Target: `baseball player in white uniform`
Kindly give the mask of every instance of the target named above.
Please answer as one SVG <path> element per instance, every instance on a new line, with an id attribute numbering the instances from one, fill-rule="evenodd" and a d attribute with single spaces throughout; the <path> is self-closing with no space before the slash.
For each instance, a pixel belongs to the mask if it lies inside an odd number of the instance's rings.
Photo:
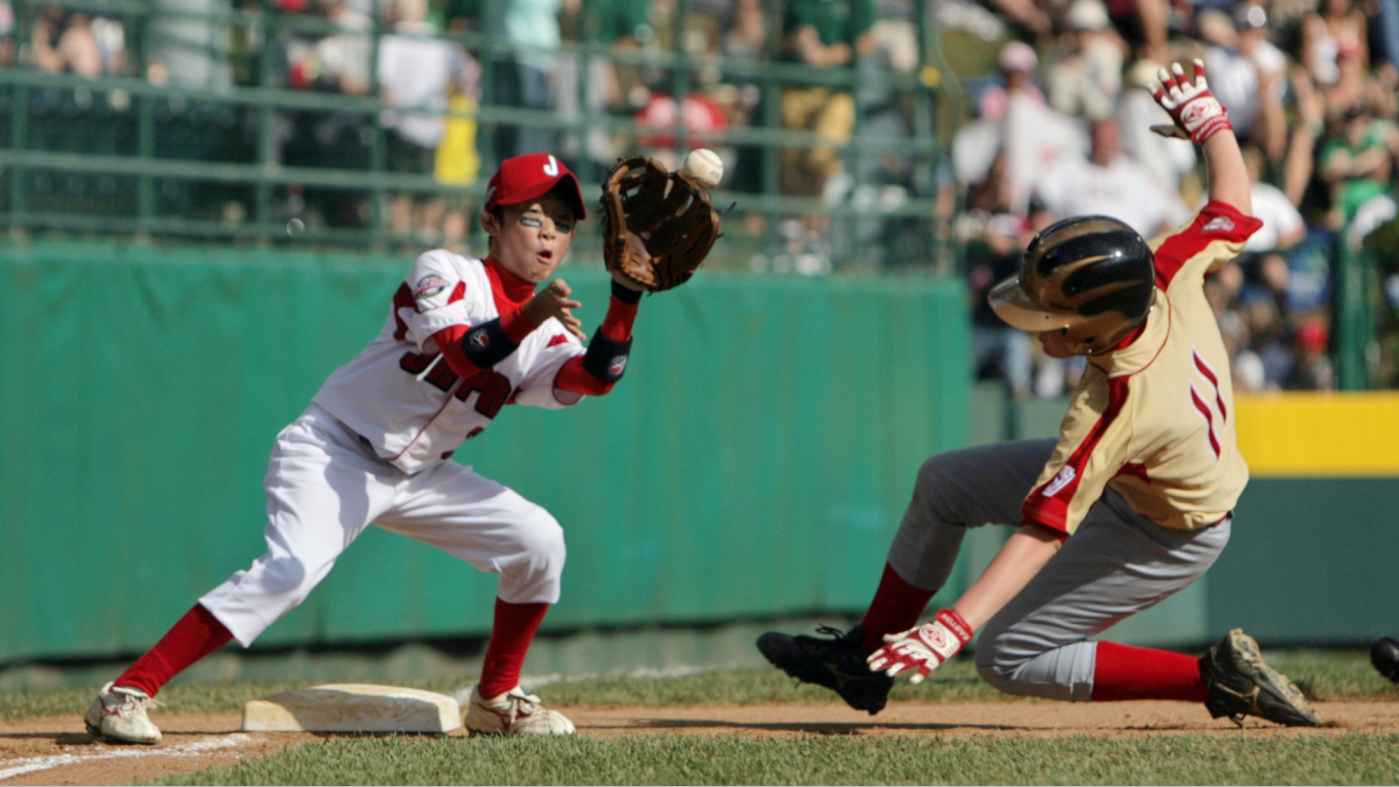
<path id="1" fill-rule="evenodd" d="M 474 733 L 571 734 L 572 722 L 520 688 L 519 676 L 531 640 L 559 593 L 565 554 L 564 532 L 549 512 L 511 489 L 449 460 L 462 445 L 486 429 L 507 404 L 560 408 L 609 391 L 625 370 L 640 293 L 615 277 L 607 316 L 586 346 L 568 285 L 560 278 L 539 290 L 568 255 L 576 224 L 587 215 L 577 178 L 556 157 L 541 152 L 505 160 L 491 180 L 481 221 L 490 238 L 490 254 L 483 260 L 434 249 L 419 256 L 395 292 L 386 294 L 384 327 L 359 355 L 330 375 L 304 413 L 277 435 L 265 479 L 267 500 L 266 553 L 203 596 L 152 649 L 103 689 L 84 716 L 91 733 L 114 742 L 155 743 L 161 734 L 146 712 L 162 685 L 191 664 L 235 639 L 246 648 L 272 623 L 304 600 L 332 568 L 339 555 L 371 524 L 435 546 L 479 569 L 499 575 L 493 627 L 479 682 L 471 693 L 464 724 Z"/>
<path id="2" fill-rule="evenodd" d="M 1166 133 L 1189 137 L 1202 149 L 1209 173 L 1210 201 L 1187 227 L 1150 245 L 1126 224 L 1100 215 L 1064 219 L 1041 232 L 1027 248 L 1020 273 L 992 289 L 990 303 L 1003 321 L 1036 335 L 1048 356 L 1087 355 L 1087 365 L 1056 439 L 1032 440 L 955 451 L 930 458 L 919 471 L 913 497 L 889 551 L 881 582 L 860 625 L 832 639 L 765 633 L 757 646 L 770 661 L 794 677 L 833 689 L 853 707 L 874 714 L 884 707 L 894 676 L 905 673 L 918 683 L 980 633 L 975 656 L 980 676 L 1005 692 L 1074 701 L 1154 699 L 1202 702 L 1213 717 L 1254 715 L 1287 725 L 1316 725 L 1319 720 L 1295 685 L 1264 663 L 1255 641 L 1236 628 L 1201 657 L 1090 638 L 1188 586 L 1211 566 L 1229 539 L 1233 508 L 1249 475 L 1236 444 L 1229 360 L 1203 286 L 1204 277 L 1238 254 L 1261 222 L 1251 216 L 1249 176 L 1224 109 L 1209 91 L 1202 63 L 1189 76 L 1179 63 L 1161 74 L 1156 98 L 1178 124 Z M 990 522 L 1021 523 L 980 577 L 951 605 L 920 626 L 916 621 L 950 574 L 966 528 Z"/>

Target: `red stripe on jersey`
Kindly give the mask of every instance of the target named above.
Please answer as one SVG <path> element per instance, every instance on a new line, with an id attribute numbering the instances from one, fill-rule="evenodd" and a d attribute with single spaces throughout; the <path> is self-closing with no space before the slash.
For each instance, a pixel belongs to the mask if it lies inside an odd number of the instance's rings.
<path id="1" fill-rule="evenodd" d="M 1107 430 L 1120 413 L 1128 397 L 1128 377 L 1108 378 L 1108 406 L 1056 476 L 1032 490 L 1022 506 L 1021 513 L 1022 522 L 1041 525 L 1060 532 L 1068 533 L 1067 520 L 1069 505 L 1080 484 L 1084 471 L 1093 451 Z M 1048 495 L 1044 493 L 1057 483 L 1063 484 Z M 1071 472 L 1067 481 L 1060 482 L 1060 478 Z"/>
<path id="2" fill-rule="evenodd" d="M 548 342 L 547 347 L 552 347 L 567 343 L 569 338 L 561 333 L 552 337 Z"/>
<path id="3" fill-rule="evenodd" d="M 1214 453 L 1217 458 L 1221 455 L 1221 448 L 1214 431 L 1212 419 L 1212 415 L 1208 409 L 1208 407 L 1192 386 L 1190 390 L 1191 399 L 1195 407 L 1201 414 L 1207 425 L 1207 434 L 1209 442 Z"/>
<path id="4" fill-rule="evenodd" d="M 397 341 L 405 340 L 407 333 L 407 324 L 397 315 L 400 308 L 416 308 L 412 292 L 406 282 L 401 284 L 394 294 L 392 301 L 392 313 L 396 326 L 393 337 Z"/>
<path id="5" fill-rule="evenodd" d="M 1243 243 L 1263 224 L 1259 219 L 1244 214 L 1230 204 L 1215 200 L 1205 205 L 1187 228 L 1167 238 L 1157 249 L 1154 256 L 1157 284 L 1163 290 L 1168 288 L 1174 277 L 1185 263 L 1203 251 L 1209 243 L 1220 240 Z"/>
<path id="6" fill-rule="evenodd" d="M 454 303 L 463 299 L 466 287 L 465 282 L 459 281 L 453 291 L 447 303 Z"/>
<path id="7" fill-rule="evenodd" d="M 1214 387 L 1216 400 L 1222 419 L 1227 421 L 1227 411 L 1222 396 L 1222 390 L 1217 376 L 1205 360 L 1197 352 L 1192 351 L 1194 363 L 1196 367 L 1211 383 Z"/>

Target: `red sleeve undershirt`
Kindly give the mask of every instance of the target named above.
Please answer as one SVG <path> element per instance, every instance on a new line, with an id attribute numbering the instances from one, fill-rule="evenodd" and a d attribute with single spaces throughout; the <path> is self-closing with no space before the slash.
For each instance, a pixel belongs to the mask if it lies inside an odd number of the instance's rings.
<path id="1" fill-rule="evenodd" d="M 584 395 L 600 396 L 607 394 L 615 384 L 598 379 L 584 369 L 582 363 L 582 356 L 575 356 L 563 365 L 556 376 L 554 384 L 556 389 Z M 608 311 L 599 331 L 605 337 L 616 342 L 625 342 L 630 339 L 639 304 L 623 302 L 614 296 L 610 299 Z"/>

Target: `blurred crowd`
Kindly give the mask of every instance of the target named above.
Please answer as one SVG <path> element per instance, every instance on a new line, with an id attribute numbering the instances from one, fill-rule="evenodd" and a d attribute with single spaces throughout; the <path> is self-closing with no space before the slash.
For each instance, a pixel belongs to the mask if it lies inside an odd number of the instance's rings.
<path id="1" fill-rule="evenodd" d="M 1112 214 L 1151 238 L 1185 222 L 1204 199 L 1205 185 L 1191 145 L 1151 134 L 1150 124 L 1170 122 L 1148 93 L 1158 68 L 1172 61 L 1203 58 L 1216 94 L 1227 107 L 1255 178 L 1254 211 L 1266 222 L 1243 256 L 1207 284 L 1234 361 L 1238 391 L 1334 388 L 1332 310 L 1337 249 L 1355 249 L 1395 222 L 1396 92 L 1399 85 L 1399 0 L 935 0 L 921 9 L 939 28 L 944 49 L 968 42 L 989 53 L 986 73 L 962 74 L 944 93 L 965 105 L 948 132 L 950 153 L 935 160 L 849 143 L 861 139 L 914 140 L 923 107 L 897 86 L 928 75 L 919 57 L 915 0 L 575 0 L 151 0 L 152 14 L 143 21 L 45 3 L 26 4 L 28 35 L 16 35 L 15 3 L 0 0 L 0 63 L 89 76 L 125 76 L 213 91 L 256 86 L 376 99 L 384 165 L 394 175 L 430 176 L 441 188 L 402 188 L 380 207 L 352 190 L 293 185 L 278 193 L 284 210 L 314 227 L 366 227 L 378 207 L 394 235 L 429 244 L 462 245 L 476 210 L 456 187 L 480 182 L 483 163 L 538 149 L 558 152 L 587 180 L 595 181 L 618 157 L 642 151 L 674 163 L 677 149 L 715 147 L 727 165 L 729 190 L 809 198 L 822 208 L 801 214 L 738 213 L 730 243 L 757 237 L 751 268 L 820 275 L 858 258 L 929 259 L 934 237 L 955 239 L 971 296 L 977 377 L 1003 381 L 1016 396 L 1057 396 L 1071 384 L 1082 365 L 1040 357 L 1035 342 L 1001 325 L 984 303 L 985 289 L 1017 268 L 1020 251 L 1036 230 L 1060 217 L 1086 213 Z M 367 169 L 377 131 L 371 115 L 330 107 L 277 111 L 273 139 L 279 161 L 289 167 Z M 765 169 L 760 145 L 731 143 L 725 133 L 772 122 L 785 132 L 776 173 Z M 937 200 L 933 219 L 862 218 L 843 222 L 851 208 L 894 211 L 914 199 Z M 653 56 L 681 52 L 692 66 L 677 73 Z M 1399 275 L 1376 289 L 1399 301 Z M 257 23 L 267 10 L 277 11 L 278 25 Z M 764 91 L 770 69 L 781 89 Z"/>
<path id="2" fill-rule="evenodd" d="M 1236 391 L 1333 389 L 1338 381 L 1332 358 L 1335 267 L 1342 251 L 1361 249 L 1369 236 L 1396 219 L 1394 166 L 1399 149 L 1395 94 L 1399 83 L 1399 3 L 1394 0 L 1121 0 L 996 0 L 1009 39 L 999 49 L 995 74 L 969 87 L 972 117 L 958 131 L 941 179 L 942 188 L 963 196 L 961 209 L 947 216 L 966 248 L 964 264 L 973 302 L 977 376 L 1002 381 L 1019 397 L 1062 394 L 1083 365 L 1043 357 L 1034 341 L 1001 325 L 983 301 L 988 286 L 1017 269 L 1020 251 L 1037 230 L 1058 218 L 1087 213 L 1112 215 L 1152 238 L 1181 225 L 1203 202 L 1207 190 L 1191 144 L 1154 135 L 1149 126 L 1170 121 L 1149 95 L 1158 69 L 1172 61 L 1204 60 L 1213 90 L 1228 110 L 1254 180 L 1253 211 L 1266 223 L 1241 256 L 1205 284 L 1233 358 Z M 976 21 L 981 8 L 970 4 L 945 16 Z M 1391 311 L 1399 292 L 1391 275 L 1385 288 Z M 1375 280 L 1382 270 L 1359 273 Z"/>

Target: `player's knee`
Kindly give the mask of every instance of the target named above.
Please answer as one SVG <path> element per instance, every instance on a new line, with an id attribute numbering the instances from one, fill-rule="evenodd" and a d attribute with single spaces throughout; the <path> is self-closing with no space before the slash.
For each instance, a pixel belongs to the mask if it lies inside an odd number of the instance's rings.
<path id="1" fill-rule="evenodd" d="M 566 547 L 563 529 L 552 515 L 541 507 L 535 506 L 524 519 L 520 528 L 521 546 L 531 573 L 554 575 L 561 575 L 566 559 Z"/>
<path id="2" fill-rule="evenodd" d="M 278 557 L 267 561 L 261 565 L 258 578 L 261 590 L 268 595 L 290 597 L 289 607 L 299 604 L 310 590 L 305 588 L 308 572 L 303 562 L 295 557 Z"/>
<path id="3" fill-rule="evenodd" d="M 1002 628 L 994 628 L 994 619 L 978 636 L 975 654 L 976 669 L 982 679 L 1003 692 L 1014 694 L 1027 693 L 1022 690 L 1020 677 L 1023 668 L 1033 657 L 1029 650 L 1017 642 L 1012 632 Z"/>
<path id="4" fill-rule="evenodd" d="M 938 514 L 956 488 L 956 466 L 949 454 L 936 454 L 924 461 L 919 470 L 914 493 L 915 504 L 925 507 L 929 513 Z"/>

